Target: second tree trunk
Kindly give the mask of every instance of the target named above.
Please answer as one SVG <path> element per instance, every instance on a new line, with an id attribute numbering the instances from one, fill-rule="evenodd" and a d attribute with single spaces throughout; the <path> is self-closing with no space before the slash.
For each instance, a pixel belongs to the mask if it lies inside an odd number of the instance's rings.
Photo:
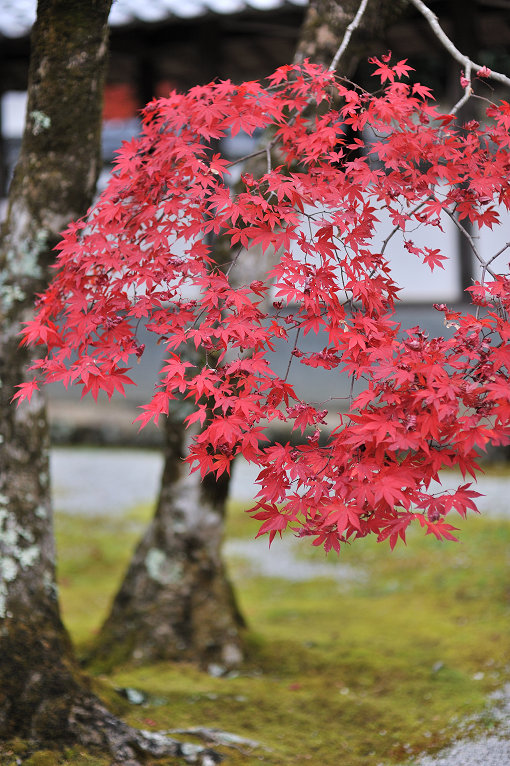
<path id="1" fill-rule="evenodd" d="M 183 423 L 168 417 L 165 424 L 165 462 L 159 498 L 155 515 L 137 548 L 96 643 L 92 657 L 108 666 L 125 660 L 139 663 L 161 660 L 196 662 L 203 667 L 218 665 L 218 671 L 235 667 L 242 658 L 240 633 L 243 624 L 221 555 L 225 508 L 228 491 L 228 477 L 217 482 L 211 475 L 201 482 L 199 473 L 191 474 L 183 459 L 186 449 Z"/>

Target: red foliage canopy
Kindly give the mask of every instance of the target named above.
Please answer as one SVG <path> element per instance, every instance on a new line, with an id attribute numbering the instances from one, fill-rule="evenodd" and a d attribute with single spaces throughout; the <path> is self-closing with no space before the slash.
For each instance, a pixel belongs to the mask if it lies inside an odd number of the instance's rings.
<path id="1" fill-rule="evenodd" d="M 439 226 L 450 215 L 463 230 L 463 218 L 480 227 L 498 225 L 500 208 L 510 209 L 510 104 L 490 105 L 484 125 L 473 122 L 459 128 L 453 116 L 438 112 L 426 87 L 404 82 L 409 66 L 373 59 L 382 87 L 374 95 L 310 63 L 279 68 L 264 84 L 217 82 L 155 100 L 144 109 L 142 135 L 122 147 L 107 189 L 85 218 L 68 227 L 59 248 L 58 271 L 24 332 L 24 343 L 47 345 L 47 355 L 34 364 L 34 381 L 20 385 L 19 399 L 27 398 L 40 381 L 81 384 L 85 393 L 124 391 L 130 359 L 144 354 L 136 333 L 141 320 L 166 345 L 167 359 L 153 397 L 139 417 L 142 425 L 168 412 L 174 398 L 188 398 L 196 407 L 186 421 L 202 425 L 188 457 L 203 473 L 227 471 L 238 454 L 260 466 L 258 501 L 252 512 L 270 538 L 289 527 L 328 549 L 371 533 L 393 545 L 414 519 L 437 538 L 455 539 L 445 517 L 452 509 L 464 516 L 478 494 L 465 484 L 452 493 L 437 490 L 438 470 L 455 466 L 475 477 L 478 448 L 509 443 L 510 287 L 503 251 L 484 261 L 480 281 L 470 288 L 471 309 L 462 314 L 436 304 L 454 331 L 449 337 L 429 337 L 418 327 L 402 332 L 393 316 L 398 292 L 385 251 L 389 239 L 400 236 L 410 255 L 436 269 L 446 256 L 437 249 L 416 247 L 409 234 L 418 227 Z M 319 441 L 326 405 L 301 401 L 286 378 L 272 371 L 268 355 L 276 339 L 288 338 L 289 364 L 319 366 L 363 380 L 366 388 L 338 413 L 338 425 L 325 443 Z M 229 163 L 210 149 L 212 142 L 239 131 L 265 131 L 265 173 L 243 175 L 236 194 L 229 185 Z M 238 266 L 240 250 L 255 246 L 280 254 L 273 267 L 248 284 Z M 273 421 L 287 421 L 309 435 L 300 446 L 269 445 L 263 433 Z M 393 226 L 382 246 L 374 247 L 374 233 L 381 208 L 389 210 Z M 301 350 L 299 339 L 309 333 L 327 332 L 328 345 L 311 353 Z M 206 235 L 222 235 L 231 247 L 228 261 L 217 259 Z M 190 343 L 203 354 L 188 362 Z M 189 298 L 192 284 L 199 298 Z"/>

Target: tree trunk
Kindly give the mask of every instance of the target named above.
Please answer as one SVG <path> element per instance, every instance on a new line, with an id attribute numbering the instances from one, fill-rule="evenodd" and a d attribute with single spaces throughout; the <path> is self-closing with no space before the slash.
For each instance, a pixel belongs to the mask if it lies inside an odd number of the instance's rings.
<path id="1" fill-rule="evenodd" d="M 92 198 L 99 167 L 102 87 L 107 45 L 107 23 L 110 1 L 76 0 L 72 2 L 41 2 L 33 32 L 26 127 L 21 152 L 10 191 L 8 212 L 0 240 L 1 283 L 0 288 L 0 417 L 1 421 L 0 524 L 0 736 L 32 737 L 40 741 L 69 737 L 71 709 L 87 688 L 75 667 L 69 639 L 60 619 L 55 582 L 55 557 L 50 500 L 48 457 L 48 432 L 44 400 L 36 393 L 29 404 L 16 408 L 9 403 L 31 360 L 26 349 L 20 351 L 18 334 L 37 293 L 47 282 L 52 247 L 57 243 L 59 230 L 71 219 L 84 212 Z"/>
<path id="2" fill-rule="evenodd" d="M 311 0 L 302 28 L 296 52 L 295 61 L 301 61 L 306 58 L 329 67 L 349 25 L 353 20 L 360 6 L 360 0 Z M 341 74 L 352 77 L 360 60 L 379 52 L 384 39 L 384 32 L 390 22 L 398 17 L 407 8 L 407 0 L 370 0 L 359 25 L 355 31 L 340 64 L 339 70 Z"/>
<path id="3" fill-rule="evenodd" d="M 7 217 L 0 236 L 0 741 L 16 737 L 30 740 L 32 747 L 74 744 L 109 752 L 122 766 L 138 766 L 137 753 L 177 756 L 190 763 L 212 764 L 221 760 L 209 749 L 134 730 L 111 715 L 89 690 L 89 685 L 76 663 L 69 638 L 60 618 L 55 577 L 55 556 L 49 483 L 48 438 L 45 404 L 38 392 L 18 409 L 10 403 L 17 386 L 26 376 L 31 359 L 27 349 L 19 350 L 18 337 L 23 321 L 29 318 L 36 293 L 47 284 L 52 247 L 57 243 L 59 232 L 70 220 L 84 213 L 92 199 L 100 166 L 102 94 L 107 50 L 107 20 L 112 0 L 39 0 L 37 21 L 33 29 L 26 126 L 19 160 L 10 191 Z"/>
<path id="4" fill-rule="evenodd" d="M 95 646 L 92 657 L 107 665 L 127 660 L 139 663 L 162 660 L 195 662 L 204 667 L 216 666 L 218 672 L 231 668 L 242 659 L 240 630 L 243 624 L 221 556 L 223 525 L 228 488 L 228 476 L 216 482 L 210 475 L 202 483 L 199 473 L 190 474 L 183 460 L 186 450 L 183 421 L 174 417 L 168 417 L 165 424 L 165 462 L 159 498 L 154 518 L 139 544 Z"/>

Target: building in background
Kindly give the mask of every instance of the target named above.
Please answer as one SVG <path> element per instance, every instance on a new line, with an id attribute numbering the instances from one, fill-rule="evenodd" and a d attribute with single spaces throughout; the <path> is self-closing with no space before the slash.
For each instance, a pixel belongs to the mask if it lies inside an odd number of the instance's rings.
<path id="1" fill-rule="evenodd" d="M 103 147 L 105 173 L 120 142 L 135 135 L 139 127 L 138 111 L 153 97 L 164 95 L 172 88 L 183 89 L 218 78 L 229 78 L 235 81 L 260 78 L 292 60 L 308 0 L 121 0 L 112 4 L 109 72 L 105 91 Z M 453 223 L 446 228 L 447 247 L 442 250 L 451 257 L 444 271 L 431 272 L 397 245 L 391 254 L 395 278 L 403 287 L 398 317 L 405 327 L 424 324 L 433 335 L 445 334 L 441 316 L 430 308 L 432 302 L 458 303 L 476 275 L 476 265 Z M 29 55 L 29 35 L 36 11 L 36 0 L 0 0 L 0 196 L 5 193 L 19 147 L 24 123 L 25 95 Z M 429 7 L 438 15 L 441 25 L 459 48 L 479 62 L 500 71 L 510 72 L 510 0 L 428 0 Z M 386 29 L 385 38 L 371 41 L 367 56 L 392 51 L 397 58 L 406 58 L 420 74 L 419 80 L 432 88 L 439 99 L 452 104 L 460 92 L 460 67 L 439 44 L 425 20 L 412 6 Z M 333 390 L 344 387 L 337 375 L 299 366 L 298 389 L 307 397 L 312 389 L 317 400 L 326 400 Z M 144 364 L 134 371 L 138 387 L 127 392 L 134 402 L 145 401 L 152 391 L 155 370 L 160 362 L 162 350 L 147 341 Z M 481 246 L 495 251 L 508 240 L 508 226 L 483 232 Z M 236 142 L 223 142 L 224 153 L 247 153 L 241 137 Z M 359 62 L 356 80 L 370 79 L 370 70 L 366 61 Z M 284 348 L 278 351 L 283 371 L 288 361 Z M 438 246 L 428 229 L 426 245 Z M 60 388 L 58 396 L 76 396 L 77 392 L 64 393 Z M 308 335 L 309 343 L 318 342 Z"/>
<path id="2" fill-rule="evenodd" d="M 173 87 L 183 89 L 218 78 L 230 78 L 236 81 L 259 78 L 292 59 L 307 0 L 143 0 L 115 0 L 111 12 L 110 61 L 105 96 L 105 130 L 103 146 L 105 160 L 109 161 L 122 139 L 131 137 L 137 129 L 137 116 L 140 109 L 154 97 L 164 95 Z M 0 0 L 0 106 L 1 110 L 0 165 L 0 196 L 4 195 L 17 154 L 24 122 L 24 97 L 28 72 L 29 35 L 36 11 L 36 0 Z"/>

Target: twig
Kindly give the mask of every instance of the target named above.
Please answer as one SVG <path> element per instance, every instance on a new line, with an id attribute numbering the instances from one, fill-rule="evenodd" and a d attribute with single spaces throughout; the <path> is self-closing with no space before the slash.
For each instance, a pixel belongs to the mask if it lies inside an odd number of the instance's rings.
<path id="1" fill-rule="evenodd" d="M 491 263 L 510 247 L 510 242 L 507 242 L 500 250 L 487 261 L 485 263 L 483 266 L 481 278 L 481 282 L 483 285 L 485 277 L 485 273 L 488 269 L 489 264 Z"/>
<path id="2" fill-rule="evenodd" d="M 368 3 L 368 0 L 362 0 L 354 18 L 347 28 L 342 41 L 329 67 L 328 71 L 332 71 L 336 70 L 339 61 L 350 41 L 353 32 L 359 25 Z"/>
<path id="3" fill-rule="evenodd" d="M 285 382 L 287 381 L 291 366 L 294 357 L 292 352 L 297 349 L 297 345 L 301 331 L 301 325 L 297 329 L 294 343 L 293 348 L 290 354 L 286 371 L 285 375 L 283 379 Z"/>
<path id="4" fill-rule="evenodd" d="M 474 62 L 459 51 L 440 26 L 437 16 L 432 12 L 422 0 L 408 0 L 426 19 L 439 40 L 452 56 L 456 60 L 464 66 L 467 70 L 473 68 L 477 70 L 482 69 L 482 65 Z M 498 72 L 491 71 L 487 76 L 497 81 L 510 86 L 510 78 Z"/>
<path id="5" fill-rule="evenodd" d="M 506 249 L 510 248 L 510 242 L 507 242 L 502 248 L 487 261 L 487 265 L 491 263 L 498 257 L 505 252 Z"/>
<path id="6" fill-rule="evenodd" d="M 277 138 L 270 141 L 267 145 L 251 153 L 245 155 L 237 159 L 230 161 L 227 166 L 229 168 L 234 166 L 245 161 L 256 157 L 261 155 L 266 154 L 267 150 L 272 148 L 277 142 Z"/>
<path id="7" fill-rule="evenodd" d="M 382 243 L 381 254 L 384 255 L 387 246 L 391 238 L 398 232 L 402 230 L 400 226 L 396 225 Z M 431 196 L 425 200 L 421 202 L 412 209 L 408 214 L 409 218 L 407 219 L 410 220 L 412 215 L 413 215 L 430 200 L 435 198 Z"/>
<path id="8" fill-rule="evenodd" d="M 465 79 L 468 81 L 465 87 L 463 96 L 461 98 L 454 106 L 450 111 L 451 114 L 456 114 L 459 109 L 470 99 L 473 93 L 471 82 L 471 76 L 472 64 L 470 61 L 466 64 L 466 68 L 464 74 Z"/>
<path id="9" fill-rule="evenodd" d="M 243 247 L 240 243 L 234 256 L 231 260 L 224 274 L 228 277 L 230 273 L 230 271 L 234 268 L 238 261 L 241 251 L 242 253 Z"/>
<path id="10" fill-rule="evenodd" d="M 444 210 L 467 240 L 474 255 L 481 265 L 484 270 L 489 272 L 494 279 L 496 279 L 496 274 L 489 268 L 488 263 L 483 259 L 475 245 L 474 239 L 456 217 L 448 208 L 444 208 Z"/>

